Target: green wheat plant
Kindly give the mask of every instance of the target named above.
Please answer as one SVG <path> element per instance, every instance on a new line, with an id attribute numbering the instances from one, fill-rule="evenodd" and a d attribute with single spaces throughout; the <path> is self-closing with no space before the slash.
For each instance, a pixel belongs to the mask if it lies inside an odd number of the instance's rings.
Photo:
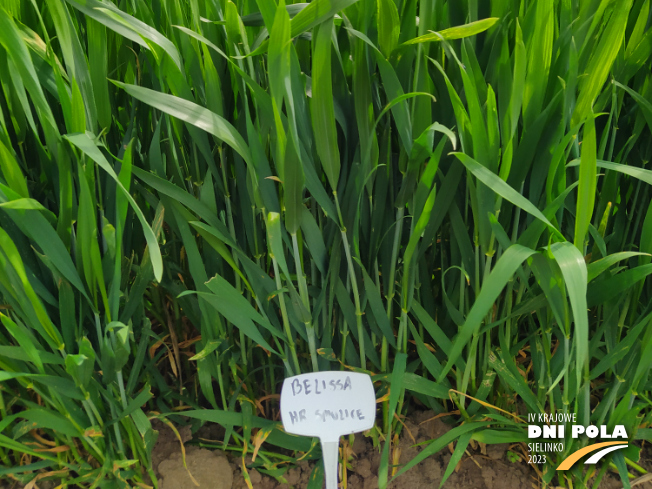
<path id="1" fill-rule="evenodd" d="M 151 453 L 157 435 L 150 421 L 223 425 L 226 435 L 215 447 L 240 454 L 246 482 L 248 467 L 281 480 L 291 461 L 320 458 L 317 442 L 287 435 L 279 422 L 276 396 L 284 377 L 317 370 L 349 369 L 372 374 L 379 401 L 377 425 L 370 433 L 380 448 L 379 487 L 452 443 L 456 445 L 441 484 L 475 443 L 527 443 L 527 413 L 574 412 L 579 424 L 625 425 L 631 442 L 627 450 L 615 452 L 599 470 L 576 468 L 557 475 L 557 463 L 589 441 L 567 438 L 564 451 L 536 469 L 541 486 L 597 487 L 608 469 L 618 472 L 625 486 L 638 471 L 640 440 L 651 440 L 652 294 L 652 171 L 646 167 L 652 154 L 652 14 L 649 0 L 472 1 L 434 0 L 314 0 L 310 3 L 232 0 L 7 0 L 0 9 L 0 476 L 24 482 L 52 478 L 65 487 L 157 487 Z M 390 465 L 403 415 L 415 408 L 457 413 L 446 436 L 425 443 L 417 457 L 400 468 Z M 321 487 L 321 468 L 317 463 L 309 488 Z"/>

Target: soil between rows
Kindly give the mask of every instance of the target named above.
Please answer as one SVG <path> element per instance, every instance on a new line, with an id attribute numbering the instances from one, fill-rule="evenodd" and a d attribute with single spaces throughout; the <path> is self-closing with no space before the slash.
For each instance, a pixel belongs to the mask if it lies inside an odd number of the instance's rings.
<path id="1" fill-rule="evenodd" d="M 523 462 L 510 462 L 507 456 L 508 444 L 487 445 L 482 449 L 474 450 L 470 449 L 444 484 L 443 488 L 476 489 L 514 489 L 543 487 L 534 468 Z M 188 469 L 201 487 L 209 487 L 213 489 L 248 489 L 243 476 L 240 457 L 231 457 L 218 450 L 213 451 L 187 444 L 186 449 L 186 458 Z M 161 489 L 183 489 L 195 487 L 182 462 L 179 442 L 175 434 L 163 424 L 157 426 L 159 437 L 153 453 L 153 464 L 161 485 Z M 357 434 L 353 445 L 347 448 L 352 452 L 350 467 L 346 472 L 346 487 L 341 480 L 339 488 L 358 489 L 378 489 L 377 473 L 380 460 L 380 450 L 372 446 L 371 440 Z M 399 464 L 406 464 L 421 451 L 415 444 L 442 436 L 450 428 L 440 419 L 433 419 L 433 411 L 422 411 L 407 417 L 399 444 L 400 451 Z M 389 485 L 389 489 L 427 489 L 439 487 L 451 457 L 451 450 L 445 449 L 427 458 Z M 281 483 L 253 469 L 247 470 L 254 489 L 305 489 L 315 462 L 300 461 L 297 466 L 288 470 L 284 475 L 286 483 Z M 219 425 L 205 425 L 193 437 L 202 440 L 220 440 L 223 430 Z M 616 475 L 608 474 L 600 484 L 599 489 L 613 489 L 624 487 Z M 193 438 L 189 427 L 179 428 L 182 439 L 187 442 Z M 644 449 L 641 464 L 649 467 L 652 456 L 649 449 Z M 652 482 L 641 482 L 634 487 L 642 489 L 652 489 Z"/>
<path id="2" fill-rule="evenodd" d="M 171 429 L 155 419 L 155 428 L 160 433 L 152 454 L 152 463 L 161 489 L 248 489 L 241 468 L 241 458 L 226 454 L 220 450 L 211 450 L 197 447 L 192 441 L 221 441 L 224 431 L 220 425 L 208 424 L 199 429 L 193 437 L 190 426 L 177 427 L 185 448 L 187 470 L 183 466 L 179 439 Z M 542 485 L 534 468 L 523 462 L 510 462 L 507 456 L 509 445 L 486 445 L 484 449 L 474 450 L 471 447 L 442 487 L 462 489 L 504 489 L 538 488 Z M 346 472 L 346 487 L 341 480 L 339 487 L 351 489 L 378 489 L 377 473 L 380 460 L 380 450 L 372 446 L 370 439 L 357 434 L 353 445 L 345 448 L 352 454 L 350 465 Z M 442 436 L 450 428 L 440 419 L 433 419 L 433 411 L 421 411 L 407 417 L 399 443 L 400 452 L 399 465 L 407 463 L 419 453 L 420 449 L 415 444 Z M 451 458 L 451 450 L 445 449 L 429 457 L 388 485 L 389 489 L 424 489 L 438 488 Z M 282 483 L 253 469 L 247 470 L 254 489 L 306 489 L 315 462 L 301 461 L 283 475 L 286 481 Z M 607 474 L 598 489 L 614 489 L 624 487 L 616 474 Z M 639 464 L 652 473 L 652 450 L 644 445 Z M 637 489 L 652 489 L 652 477 L 646 481 L 643 477 L 631 484 Z M 0 480 L 0 489 L 21 489 L 23 485 L 11 480 Z M 33 489 L 54 489 L 56 484 L 49 480 L 41 480 L 32 486 Z M 590 480 L 588 487 L 594 488 Z"/>

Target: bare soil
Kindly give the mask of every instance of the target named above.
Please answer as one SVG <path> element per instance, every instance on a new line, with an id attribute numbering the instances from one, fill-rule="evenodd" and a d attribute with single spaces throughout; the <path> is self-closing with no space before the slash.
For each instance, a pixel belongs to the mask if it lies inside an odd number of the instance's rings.
<path id="1" fill-rule="evenodd" d="M 517 489 L 541 487 L 541 482 L 533 468 L 524 462 L 510 462 L 507 457 L 508 444 L 470 447 L 468 455 L 464 457 L 444 484 L 443 488 L 474 489 Z M 221 489 L 248 489 L 242 473 L 240 458 L 228 458 L 218 451 L 212 452 L 214 459 L 208 460 L 207 450 L 188 445 L 186 457 L 188 468 L 196 479 L 209 481 L 205 487 Z M 377 489 L 380 458 L 380 450 L 373 447 L 370 439 L 357 434 L 353 445 L 341 444 L 350 456 L 349 467 L 346 472 L 346 486 L 340 480 L 340 488 L 355 489 Z M 181 464 L 179 441 L 169 428 L 158 425 L 159 439 L 153 453 L 153 463 L 164 489 L 192 487 L 186 471 Z M 418 454 L 420 449 L 416 444 L 442 436 L 450 428 L 440 419 L 434 419 L 432 411 L 416 412 L 407 418 L 399 443 L 399 465 L 406 464 Z M 451 450 L 445 449 L 426 459 L 390 484 L 389 489 L 427 489 L 438 488 L 451 457 Z M 255 469 L 247 469 L 254 489 L 305 489 L 314 466 L 312 462 L 302 461 L 284 474 L 285 483 L 260 473 Z M 221 439 L 224 430 L 218 426 L 204 426 L 195 436 L 216 440 Z M 609 474 L 602 481 L 599 489 L 614 489 L 624 487 L 619 479 Z M 187 442 L 192 437 L 189 427 L 180 428 L 181 437 Z M 652 483 L 640 481 L 636 489 L 652 489 Z M 219 463 L 219 470 L 213 467 Z"/>
<path id="2" fill-rule="evenodd" d="M 190 425 L 177 427 L 186 452 L 186 469 L 183 465 L 179 439 L 169 427 L 155 420 L 154 427 L 160 433 L 152 454 L 152 463 L 161 489 L 188 489 L 192 488 L 229 489 L 247 489 L 239 457 L 232 457 L 219 450 L 208 450 L 189 443 L 193 438 Z M 445 483 L 443 488 L 474 489 L 518 489 L 543 487 L 534 468 L 523 462 L 510 462 L 507 456 L 509 445 L 472 446 Z M 341 475 L 340 489 L 377 489 L 380 458 L 380 449 L 373 447 L 371 439 L 357 434 L 351 447 L 344 439 L 341 445 L 345 453 L 349 454 L 349 463 L 345 472 L 346 486 Z M 414 445 L 443 436 L 450 428 L 440 419 L 434 419 L 433 411 L 415 412 L 405 420 L 405 426 L 401 434 L 397 451 L 399 466 L 407 463 L 417 455 L 421 448 Z M 427 489 L 438 488 L 451 458 L 451 450 L 445 449 L 426 459 L 390 484 L 389 489 Z M 300 461 L 297 465 L 284 472 L 284 483 L 263 474 L 252 468 L 247 470 L 254 489 L 306 489 L 315 462 Z M 221 440 L 225 431 L 220 425 L 206 424 L 195 433 L 194 439 Z M 600 484 L 599 489 L 615 489 L 624 487 L 615 474 L 608 474 Z M 652 451 L 646 446 L 641 454 L 640 465 L 652 473 Z M 25 487 L 17 482 L 0 478 L 0 489 L 17 489 Z M 643 477 L 631 485 L 637 489 L 652 489 L 652 475 L 650 480 Z M 53 489 L 53 482 L 45 480 L 32 485 L 32 489 Z"/>

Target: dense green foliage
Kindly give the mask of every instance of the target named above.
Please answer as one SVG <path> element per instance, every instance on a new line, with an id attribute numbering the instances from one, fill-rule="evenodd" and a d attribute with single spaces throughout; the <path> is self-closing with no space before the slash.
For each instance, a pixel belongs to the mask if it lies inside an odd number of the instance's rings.
<path id="1" fill-rule="evenodd" d="M 649 438 L 652 349 L 652 262 L 652 171 L 644 169 L 652 154 L 652 21 L 650 0 L 420 0 L 322 0 L 290 5 L 272 0 L 119 0 L 6 0 L 0 8 L 0 410 L 0 476 L 32 481 L 38 471 L 74 487 L 123 487 L 150 483 L 153 416 L 180 422 L 178 411 L 199 423 L 212 420 L 227 427 L 222 448 L 249 454 L 264 442 L 252 467 L 281 478 L 289 459 L 319 457 L 317 444 L 285 434 L 278 423 L 276 395 L 285 376 L 320 369 L 357 368 L 372 373 L 382 407 L 372 436 L 383 453 L 378 484 L 384 489 L 392 473 L 392 445 L 401 426 L 396 420 L 415 404 L 441 413 L 457 410 L 455 429 L 431 443 L 400 472 L 456 441 L 446 478 L 471 443 L 526 442 L 526 413 L 575 412 L 579 424 L 625 424 L 631 440 Z M 594 486 L 610 466 L 594 471 L 578 466 L 554 483 Z M 550 454 L 540 473 L 543 484 L 552 482 L 557 463 L 588 440 L 568 440 L 564 454 Z M 627 482 L 629 461 L 637 461 L 638 447 L 614 454 L 611 464 Z"/>

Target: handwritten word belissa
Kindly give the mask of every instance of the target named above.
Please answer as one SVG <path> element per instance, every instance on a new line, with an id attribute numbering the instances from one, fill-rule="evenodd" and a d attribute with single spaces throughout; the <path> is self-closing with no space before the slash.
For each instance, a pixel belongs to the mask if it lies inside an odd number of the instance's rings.
<path id="1" fill-rule="evenodd" d="M 352 384 L 350 375 L 347 375 L 344 381 L 340 379 L 332 379 L 328 382 L 323 379 L 320 380 L 316 378 L 304 378 L 302 381 L 298 379 L 299 376 L 293 378 L 291 384 L 293 397 L 300 394 L 308 395 L 312 393 L 318 395 L 323 393 L 328 390 L 332 391 L 341 390 L 352 390 Z"/>

